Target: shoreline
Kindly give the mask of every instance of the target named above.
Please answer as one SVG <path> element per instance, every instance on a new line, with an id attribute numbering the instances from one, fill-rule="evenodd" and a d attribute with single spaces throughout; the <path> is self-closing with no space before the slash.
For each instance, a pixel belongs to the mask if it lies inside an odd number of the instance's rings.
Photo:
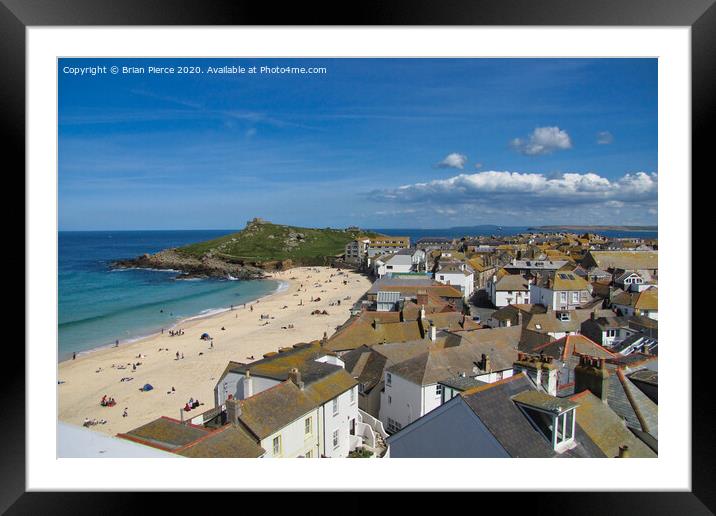
<path id="1" fill-rule="evenodd" d="M 349 318 L 352 305 L 370 288 L 371 282 L 365 275 L 349 269 L 337 269 L 323 266 L 296 268 L 273 273 L 269 279 L 279 282 L 275 291 L 248 302 L 223 311 L 180 321 L 173 327 L 183 329 L 182 335 L 170 336 L 166 332 L 145 337 L 124 345 L 100 348 L 57 364 L 58 420 L 75 425 L 82 425 L 85 419 L 107 420 L 106 424 L 91 426 L 92 430 L 112 435 L 130 430 L 162 416 L 179 417 L 178 413 L 190 397 L 205 403 L 197 413 L 213 407 L 215 384 L 230 361 L 249 363 L 263 358 L 263 354 L 299 343 L 320 340 L 325 334 L 329 336 Z M 113 407 L 102 407 L 99 402 L 103 395 L 114 398 L 117 404 Z M 140 388 L 148 382 L 154 389 L 145 393 Z M 200 340 L 202 333 L 210 334 L 214 341 Z M 328 315 L 313 315 L 317 310 Z M 127 416 L 122 415 L 127 407 Z"/>
<path id="2" fill-rule="evenodd" d="M 61 358 L 58 349 L 58 364 L 69 361 L 76 360 L 94 353 L 103 351 L 109 349 L 116 349 L 130 345 L 142 340 L 155 337 L 162 335 L 161 328 L 136 336 L 131 337 L 118 345 L 111 343 L 101 344 L 89 349 L 67 353 L 65 358 Z M 206 319 L 231 311 L 231 307 L 211 308 L 197 314 L 188 316 L 178 320 L 171 326 L 163 328 L 167 331 L 176 329 L 177 326 L 184 325 L 190 321 Z M 277 281 L 278 285 L 274 291 L 251 300 L 241 304 L 247 305 L 279 293 L 289 288 L 289 282 L 285 280 L 277 280 L 273 277 L 267 277 L 260 280 L 251 280 L 254 281 Z M 73 353 L 76 353 L 76 359 L 72 359 Z M 228 280 L 231 281 L 243 281 L 241 280 Z"/>

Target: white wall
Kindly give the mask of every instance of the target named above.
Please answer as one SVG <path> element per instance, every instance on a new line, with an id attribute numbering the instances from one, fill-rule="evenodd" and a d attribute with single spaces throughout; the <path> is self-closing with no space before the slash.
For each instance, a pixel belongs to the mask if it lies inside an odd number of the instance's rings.
<path id="1" fill-rule="evenodd" d="M 356 386 L 337 397 L 338 401 L 338 413 L 334 416 L 333 409 L 333 399 L 320 407 L 320 414 L 323 431 L 321 446 L 323 454 L 328 457 L 347 457 L 350 450 L 350 422 L 352 418 L 357 422 L 359 421 L 358 410 L 358 388 Z M 333 447 L 333 433 L 338 429 L 339 442 L 337 447 Z M 353 401 L 351 401 L 351 392 L 353 392 Z"/>
<path id="2" fill-rule="evenodd" d="M 530 304 L 530 291 L 512 291 L 511 295 L 508 291 L 493 291 L 493 296 L 492 302 L 497 307 L 503 307 L 512 304 Z"/>
<path id="3" fill-rule="evenodd" d="M 387 377 L 388 373 L 386 372 L 384 378 L 385 382 L 384 391 L 381 396 L 381 402 L 379 414 L 379 418 L 388 432 L 396 431 L 389 424 L 389 419 L 396 421 L 400 424 L 401 428 L 406 426 L 414 420 L 422 416 L 423 396 L 422 387 L 399 376 L 392 374 L 391 386 L 388 384 Z"/>
<path id="4" fill-rule="evenodd" d="M 286 457 L 293 458 L 305 455 L 307 451 L 311 450 L 314 458 L 320 457 L 319 443 L 320 429 L 318 424 L 319 416 L 319 410 L 315 409 L 295 420 L 277 432 L 262 440 L 260 444 L 266 451 L 265 457 L 269 458 L 282 457 Z M 274 454 L 274 448 L 273 441 L 276 436 L 281 436 L 281 450 L 278 454 Z M 305 429 L 305 419 L 312 418 L 312 433 L 306 436 Z"/>
<path id="5" fill-rule="evenodd" d="M 465 299 L 468 299 L 474 291 L 474 274 L 466 275 L 462 273 L 444 273 L 438 270 L 435 274 L 435 280 L 448 285 L 454 286 L 462 291 Z"/>
<path id="6" fill-rule="evenodd" d="M 232 372 L 228 372 L 218 383 L 215 392 L 215 406 L 223 405 L 229 394 L 231 394 L 238 399 L 245 399 L 244 386 L 244 374 Z M 258 393 L 280 383 L 278 380 L 259 377 L 251 376 L 253 385 L 253 395 Z"/>

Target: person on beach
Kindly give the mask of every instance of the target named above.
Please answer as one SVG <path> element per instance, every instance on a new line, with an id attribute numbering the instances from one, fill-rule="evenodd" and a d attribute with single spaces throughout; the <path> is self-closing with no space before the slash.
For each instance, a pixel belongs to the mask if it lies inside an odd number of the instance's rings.
<path id="1" fill-rule="evenodd" d="M 118 338 L 115 342 L 115 347 L 118 347 L 119 343 L 119 342 Z"/>
<path id="2" fill-rule="evenodd" d="M 76 358 L 76 352 L 73 352 L 73 356 L 72 359 L 75 360 Z"/>
<path id="3" fill-rule="evenodd" d="M 127 417 L 128 415 L 128 409 L 126 406 L 123 412 L 123 417 Z"/>
<path id="4" fill-rule="evenodd" d="M 179 360 L 180 353 L 177 351 L 176 354 L 176 359 Z"/>

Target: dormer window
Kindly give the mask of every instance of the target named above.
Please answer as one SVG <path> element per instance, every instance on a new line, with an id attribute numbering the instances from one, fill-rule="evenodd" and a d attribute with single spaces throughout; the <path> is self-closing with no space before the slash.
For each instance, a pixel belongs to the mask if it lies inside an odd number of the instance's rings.
<path id="1" fill-rule="evenodd" d="M 523 391 L 512 398 L 518 407 L 528 419 L 534 428 L 541 433 L 546 440 L 550 443 L 555 452 L 561 453 L 573 447 L 575 430 L 577 404 L 569 400 L 552 396 L 540 391 Z"/>
<path id="2" fill-rule="evenodd" d="M 558 319 L 561 321 L 570 321 L 570 313 L 568 312 L 558 312 Z"/>

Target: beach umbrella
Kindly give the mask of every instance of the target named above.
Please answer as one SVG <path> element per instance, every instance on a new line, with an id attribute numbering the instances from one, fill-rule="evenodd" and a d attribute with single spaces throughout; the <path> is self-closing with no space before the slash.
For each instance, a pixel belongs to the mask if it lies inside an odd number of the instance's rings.
<path id="1" fill-rule="evenodd" d="M 200 338 L 200 339 L 205 340 L 210 339 L 210 335 L 207 333 L 203 333 Z"/>
<path id="2" fill-rule="evenodd" d="M 148 391 L 153 390 L 153 386 L 150 384 L 145 384 L 142 389 L 144 391 Z"/>

